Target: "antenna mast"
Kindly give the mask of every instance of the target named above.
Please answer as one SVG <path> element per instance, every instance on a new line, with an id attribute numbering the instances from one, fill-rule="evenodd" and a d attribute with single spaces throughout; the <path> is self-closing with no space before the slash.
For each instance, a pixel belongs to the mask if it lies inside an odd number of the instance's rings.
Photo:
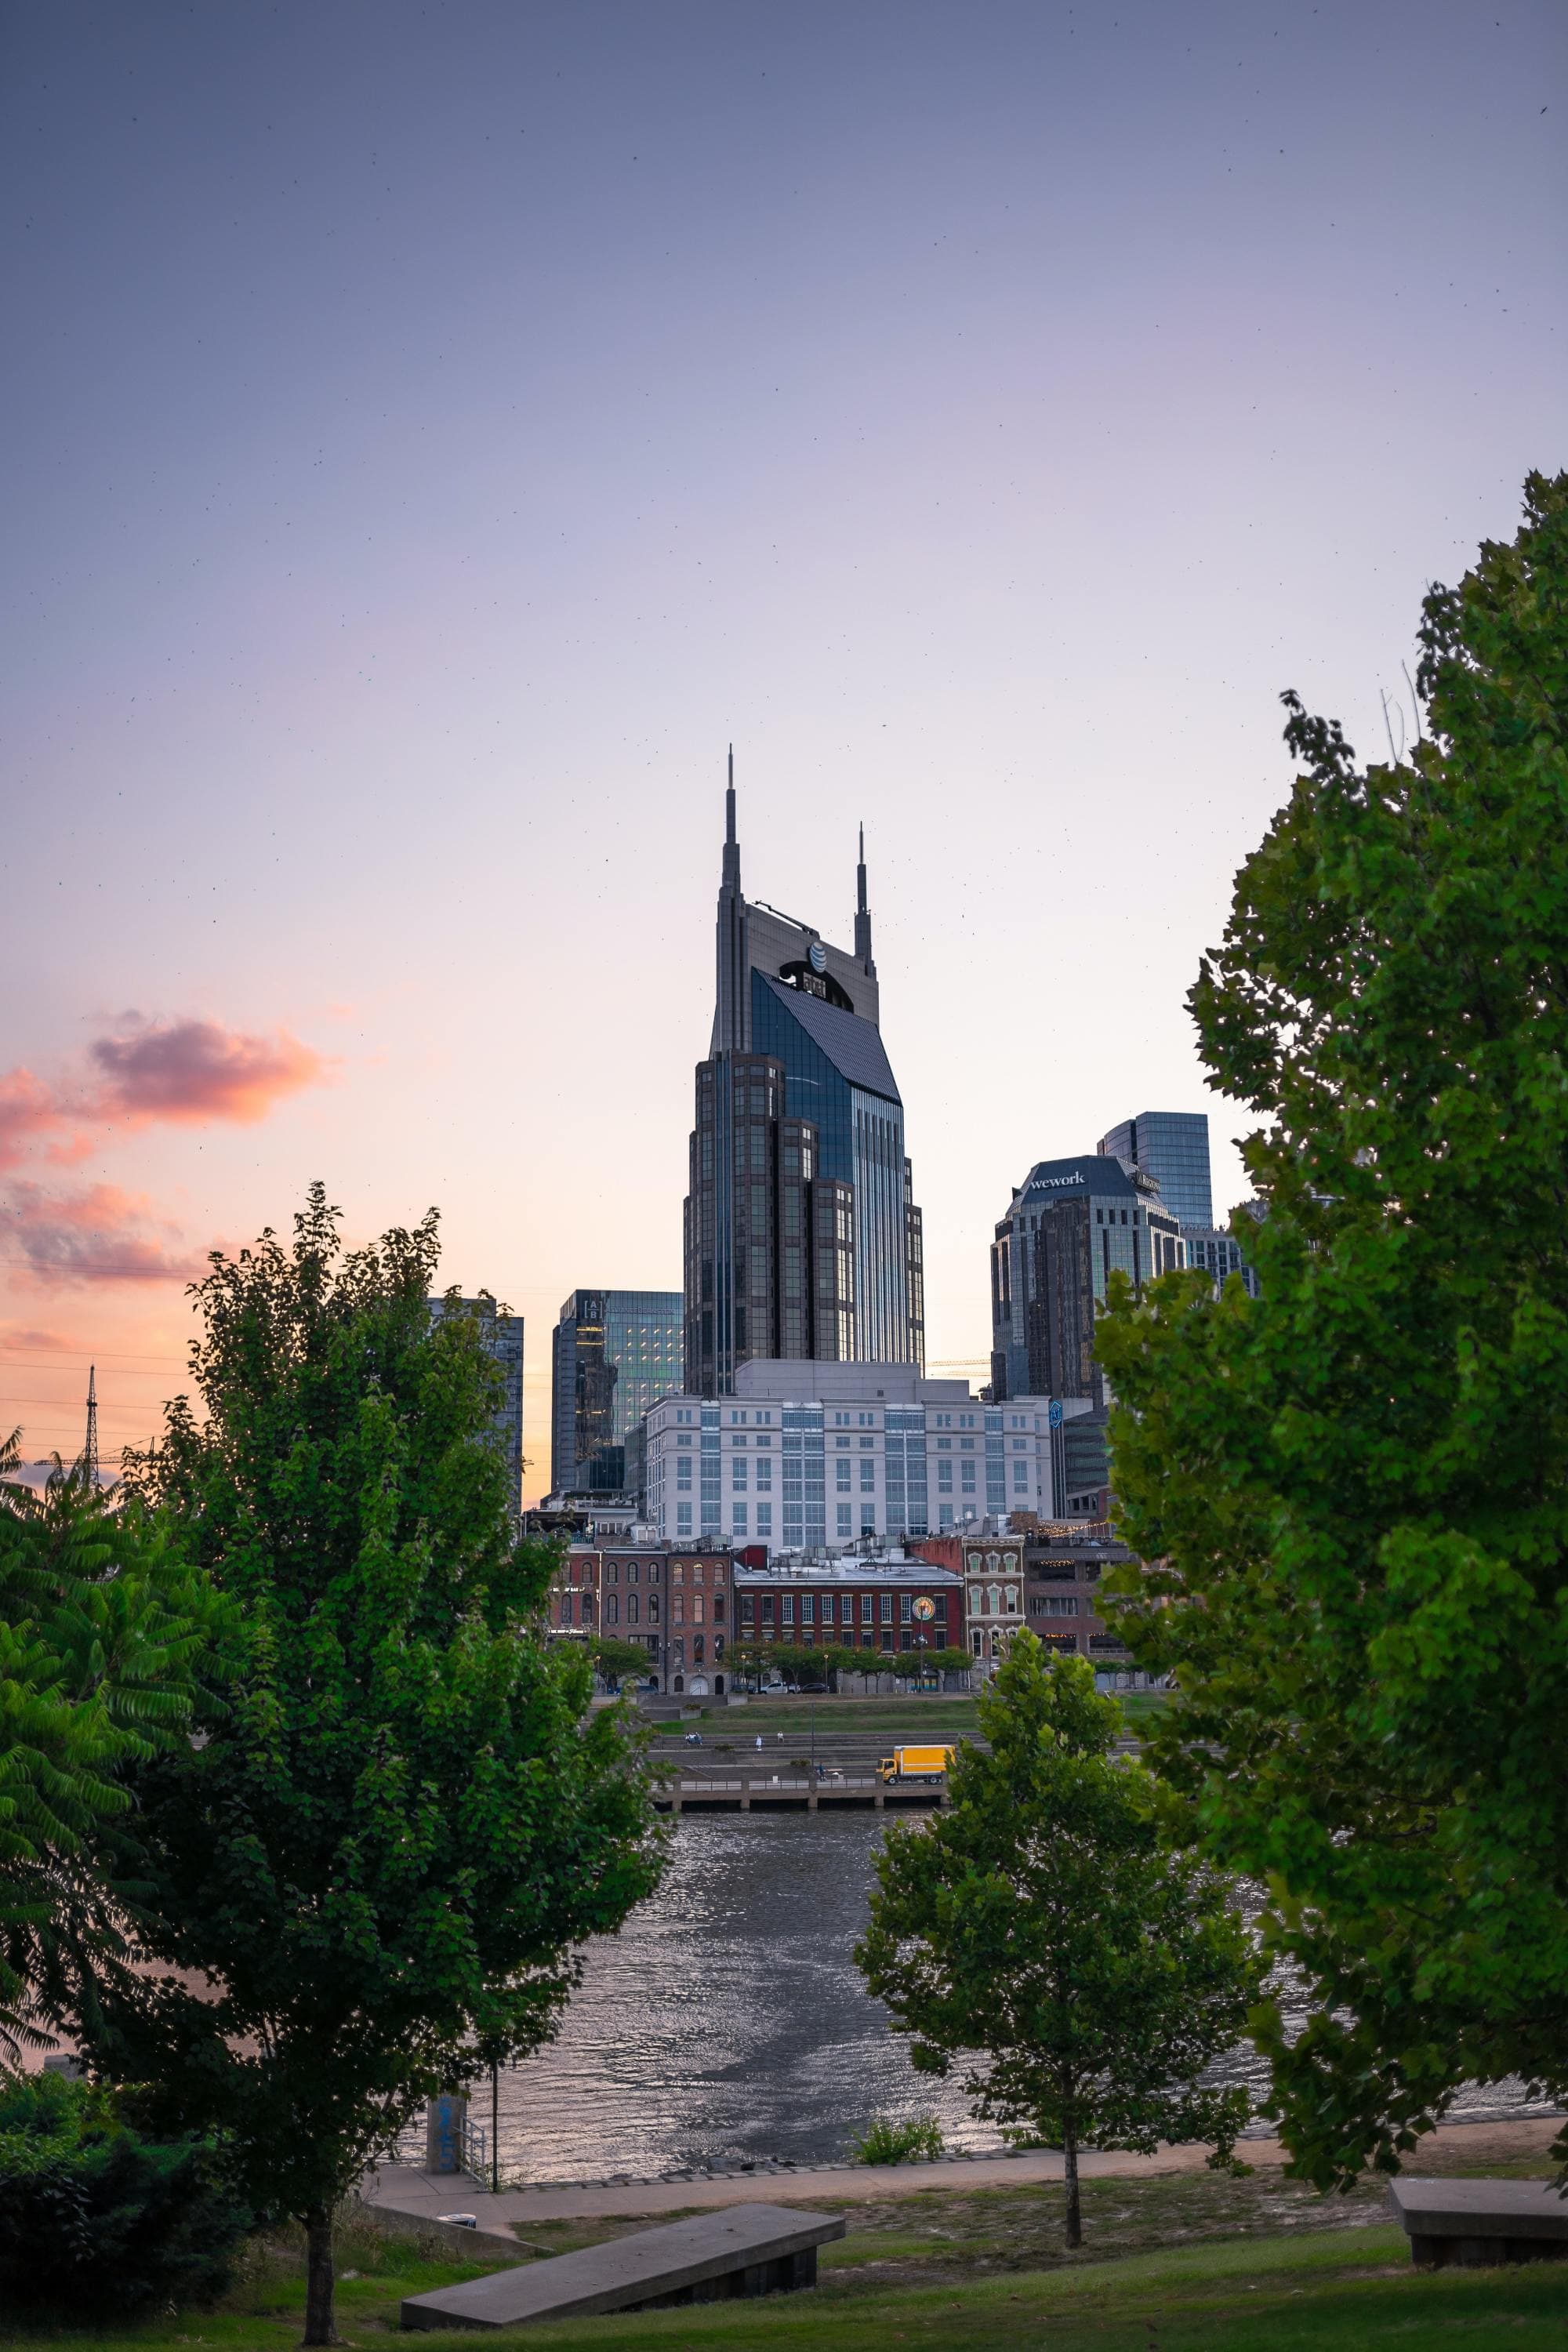
<path id="1" fill-rule="evenodd" d="M 81 1464 L 89 1486 L 96 1490 L 99 1483 L 100 1465 L 95 1366 L 89 1368 L 89 1378 L 86 1406 L 86 1432 Z"/>

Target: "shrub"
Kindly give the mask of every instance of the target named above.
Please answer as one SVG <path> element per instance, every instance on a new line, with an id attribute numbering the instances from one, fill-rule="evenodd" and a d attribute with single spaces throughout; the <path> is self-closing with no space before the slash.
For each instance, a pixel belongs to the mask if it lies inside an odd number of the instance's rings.
<path id="1" fill-rule="evenodd" d="M 855 2141 L 856 2161 L 866 2165 L 892 2164 L 942 2158 L 946 2148 L 940 2123 L 933 2115 L 920 2115 L 907 2117 L 873 2116 L 863 2136 Z"/>
<path id="2" fill-rule="evenodd" d="M 151 2142 L 121 2117 L 109 2094 L 56 2074 L 0 2076 L 0 2305 L 26 2303 L 85 2315 L 210 2300 L 228 2284 L 239 2244 L 254 2219 L 226 2184 L 213 2142 L 197 2137 Z"/>

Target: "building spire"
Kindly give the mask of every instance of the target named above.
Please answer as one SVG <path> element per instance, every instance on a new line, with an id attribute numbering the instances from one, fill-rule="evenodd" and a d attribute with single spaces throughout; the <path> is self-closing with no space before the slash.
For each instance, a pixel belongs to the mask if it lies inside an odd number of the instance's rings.
<path id="1" fill-rule="evenodd" d="M 733 744 L 729 747 L 725 811 L 726 828 L 722 866 L 721 887 L 738 891 L 740 884 L 739 855 L 736 824 L 736 803 L 734 780 Z"/>
<path id="2" fill-rule="evenodd" d="M 875 978 L 875 967 L 872 955 L 870 915 L 868 909 L 863 821 L 859 825 L 858 856 L 857 874 L 857 908 L 855 919 L 855 956 L 868 977 Z"/>

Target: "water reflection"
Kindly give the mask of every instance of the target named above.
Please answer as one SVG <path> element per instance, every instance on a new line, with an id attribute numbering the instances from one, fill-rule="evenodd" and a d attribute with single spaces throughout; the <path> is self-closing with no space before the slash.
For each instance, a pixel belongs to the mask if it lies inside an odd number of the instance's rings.
<path id="1" fill-rule="evenodd" d="M 554 2045 L 500 2080 L 500 2161 L 509 2173 L 538 2180 L 585 2180 L 772 2157 L 817 2163 L 841 2157 L 871 2114 L 938 2113 L 950 2146 L 981 2149 L 1002 2144 L 994 2127 L 973 2122 L 957 2085 L 916 2074 L 881 2006 L 868 1997 L 849 1954 L 863 1927 L 881 1815 L 837 1813 L 686 1815 L 676 1830 L 665 1884 L 615 1937 L 597 1939 L 588 1950 L 584 1980 Z M 1495 2089 L 1470 2096 L 1474 2113 L 1521 2112 L 1520 2102 Z M 1261 2089 L 1264 2073 L 1248 2049 L 1223 2074 Z M 479 2094 L 476 2117 L 489 2125 L 488 2095 Z"/>

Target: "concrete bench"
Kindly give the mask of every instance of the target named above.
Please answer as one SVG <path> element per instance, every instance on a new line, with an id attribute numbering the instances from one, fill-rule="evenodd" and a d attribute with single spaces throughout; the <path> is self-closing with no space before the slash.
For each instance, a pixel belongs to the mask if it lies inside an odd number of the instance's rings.
<path id="1" fill-rule="evenodd" d="M 403 2300 L 400 2321 L 405 2329 L 514 2327 L 532 2322 L 790 2291 L 816 2284 L 817 2246 L 845 2234 L 843 2218 L 758 2204 L 730 2208 Z"/>
<path id="2" fill-rule="evenodd" d="M 1423 2267 L 1502 2264 L 1543 2258 L 1568 2258 L 1568 2202 L 1552 2185 L 1536 2181 L 1489 2179 L 1426 2179 L 1398 2178 L 1389 2184 L 1391 2207 L 1410 2239 L 1413 2262 Z"/>

